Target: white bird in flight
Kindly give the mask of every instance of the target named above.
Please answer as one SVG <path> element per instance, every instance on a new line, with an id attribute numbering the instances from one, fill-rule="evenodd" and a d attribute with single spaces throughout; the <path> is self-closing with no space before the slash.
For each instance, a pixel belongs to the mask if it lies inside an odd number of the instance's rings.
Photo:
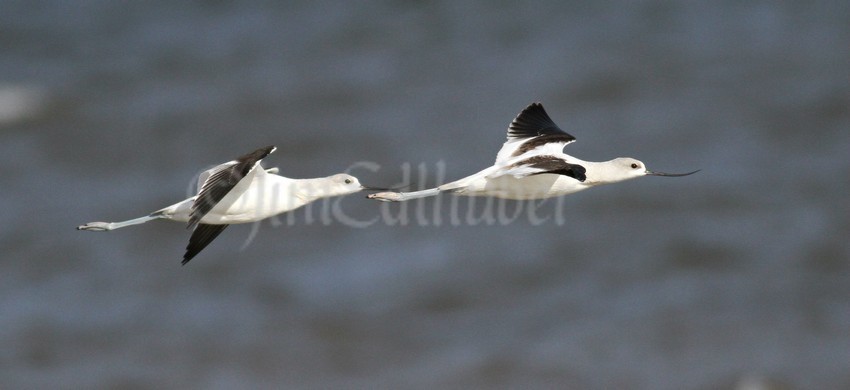
<path id="1" fill-rule="evenodd" d="M 575 141 L 574 137 L 559 128 L 550 118 L 540 103 L 532 103 L 513 120 L 508 128 L 507 139 L 498 153 L 494 165 L 464 178 L 434 188 L 411 192 L 383 192 L 371 194 L 367 198 L 385 201 L 404 201 L 447 193 L 470 196 L 485 196 L 518 200 L 542 199 L 569 194 L 599 185 L 613 183 L 648 175 L 657 176 L 686 176 L 700 171 L 678 174 L 649 171 L 642 162 L 632 158 L 618 158 L 603 162 L 591 162 L 582 160 L 563 153 L 563 147 Z"/>
<path id="2" fill-rule="evenodd" d="M 351 194 L 366 189 L 387 190 L 362 186 L 356 177 L 346 174 L 338 174 L 323 178 L 293 179 L 277 175 L 278 168 L 264 169 L 259 162 L 275 150 L 275 146 L 268 146 L 202 172 L 198 178 L 197 195 L 139 218 L 118 222 L 92 222 L 79 226 L 77 230 L 98 231 L 107 231 L 160 219 L 189 223 L 187 228 L 194 228 L 182 261 L 184 265 L 219 235 L 228 225 L 255 222 L 295 209 L 322 198 Z"/>

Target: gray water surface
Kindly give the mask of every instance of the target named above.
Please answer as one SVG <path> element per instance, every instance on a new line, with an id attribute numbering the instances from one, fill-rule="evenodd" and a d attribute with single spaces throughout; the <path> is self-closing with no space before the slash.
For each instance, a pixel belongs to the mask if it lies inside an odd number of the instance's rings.
<path id="1" fill-rule="evenodd" d="M 0 388 L 531 388 L 730 389 L 756 383 L 799 389 L 850 388 L 850 206 L 847 199 L 850 170 L 850 5 L 846 1 L 743 3 L 641 1 L 490 3 L 472 2 L 211 2 L 5 1 L 0 10 Z M 425 169 L 425 184 L 435 184 L 440 163 L 447 181 L 491 165 L 510 120 L 531 101 L 542 101 L 555 122 L 579 139 L 566 152 L 590 161 L 632 155 L 659 171 L 703 171 L 687 178 L 648 178 L 597 188 L 540 205 L 539 214 L 554 218 L 538 224 L 523 216 L 510 224 L 450 223 L 451 214 L 482 210 L 483 204 L 432 199 L 416 205 L 378 204 L 355 194 L 335 204 L 357 221 L 378 220 L 365 229 L 322 218 L 322 205 L 259 225 L 251 242 L 252 225 L 232 226 L 186 267 L 178 266 L 190 233 L 180 224 L 160 221 L 107 233 L 78 232 L 73 227 L 89 221 L 133 219 L 186 197 L 199 171 L 270 143 L 279 147 L 265 162 L 291 177 L 320 177 L 345 170 L 360 161 L 380 168 L 353 171 L 368 185 L 399 184 L 407 167 Z M 405 206 L 413 217 L 420 206 L 427 222 L 389 225 L 382 216 L 399 216 Z M 442 225 L 434 226 L 434 206 L 441 202 Z"/>

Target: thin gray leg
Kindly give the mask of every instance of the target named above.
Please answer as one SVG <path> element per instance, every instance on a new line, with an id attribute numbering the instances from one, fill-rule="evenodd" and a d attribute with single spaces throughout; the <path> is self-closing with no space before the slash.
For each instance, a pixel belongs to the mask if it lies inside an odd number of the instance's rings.
<path id="1" fill-rule="evenodd" d="M 77 227 L 77 230 L 98 231 L 107 231 L 122 228 L 128 226 L 140 224 L 157 219 L 167 218 L 165 215 L 153 213 L 154 214 L 125 221 L 117 222 L 91 222 Z"/>

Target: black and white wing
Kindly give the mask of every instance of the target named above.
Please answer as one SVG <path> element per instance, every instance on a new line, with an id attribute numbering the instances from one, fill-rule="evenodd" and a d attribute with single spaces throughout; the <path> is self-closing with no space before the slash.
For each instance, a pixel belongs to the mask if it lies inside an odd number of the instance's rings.
<path id="1" fill-rule="evenodd" d="M 275 146 L 268 146 L 256 150 L 226 163 L 222 164 L 202 173 L 199 177 L 198 194 L 193 203 L 191 210 L 188 228 L 195 226 L 214 206 L 247 177 L 249 180 L 244 181 L 246 189 L 254 175 L 266 174 L 264 169 L 253 169 L 259 166 L 260 161 L 275 150 Z"/>
<path id="2" fill-rule="evenodd" d="M 550 155 L 535 155 L 530 157 L 518 160 L 487 177 L 492 178 L 508 175 L 518 178 L 542 174 L 554 174 L 567 176 L 582 182 L 586 181 L 586 170 L 582 165 L 570 163 L 559 157 Z"/>
<path id="3" fill-rule="evenodd" d="M 541 103 L 536 102 L 531 104 L 518 114 L 508 127 L 507 139 L 497 155 L 496 164 L 504 163 L 511 159 L 530 152 L 534 154 L 553 154 L 562 153 L 564 146 L 575 141 L 575 138 L 558 127 L 547 114 Z"/>

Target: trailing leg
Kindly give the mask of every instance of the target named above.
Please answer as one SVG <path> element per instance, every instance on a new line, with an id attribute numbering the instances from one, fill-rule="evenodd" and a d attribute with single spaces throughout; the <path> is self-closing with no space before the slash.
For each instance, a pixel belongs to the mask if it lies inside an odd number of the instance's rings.
<path id="1" fill-rule="evenodd" d="M 76 230 L 99 231 L 107 231 L 122 228 L 128 226 L 140 224 L 157 219 L 169 218 L 168 216 L 163 214 L 160 210 L 149 215 L 129 220 L 117 222 L 91 222 L 77 227 Z"/>

